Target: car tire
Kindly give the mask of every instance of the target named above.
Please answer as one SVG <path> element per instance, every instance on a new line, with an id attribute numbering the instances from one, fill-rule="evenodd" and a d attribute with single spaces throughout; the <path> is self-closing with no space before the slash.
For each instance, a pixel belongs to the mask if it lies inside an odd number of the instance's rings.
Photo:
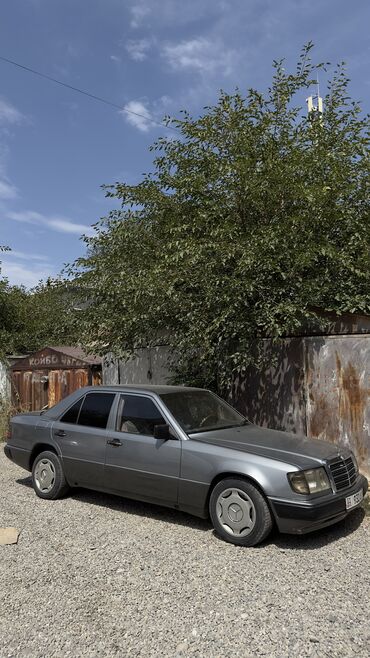
<path id="1" fill-rule="evenodd" d="M 262 542 L 269 534 L 273 526 L 273 519 L 267 501 L 259 489 L 253 483 L 242 477 L 235 476 L 231 478 L 226 478 L 217 483 L 211 493 L 209 504 L 210 515 L 216 534 L 226 541 L 239 546 L 252 547 Z"/>
<path id="2" fill-rule="evenodd" d="M 32 468 L 32 483 L 36 494 L 41 498 L 51 500 L 63 497 L 68 492 L 69 488 L 65 478 L 61 462 L 58 456 L 53 451 L 44 451 L 35 458 Z"/>

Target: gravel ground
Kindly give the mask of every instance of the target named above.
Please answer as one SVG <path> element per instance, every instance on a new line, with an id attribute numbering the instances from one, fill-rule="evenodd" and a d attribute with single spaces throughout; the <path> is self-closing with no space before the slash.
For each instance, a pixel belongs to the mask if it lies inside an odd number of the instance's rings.
<path id="1" fill-rule="evenodd" d="M 18 545 L 0 546 L 0 658 L 124 657 L 128 656 L 222 658 L 266 656 L 293 657 L 370 657 L 370 518 L 361 510 L 355 510 L 347 520 L 330 529 L 302 538 L 274 535 L 259 548 L 245 549 L 226 544 L 215 537 L 209 522 L 160 508 L 83 490 L 74 491 L 70 498 L 51 502 L 38 499 L 31 488 L 28 474 L 6 460 L 0 446 L 0 526 L 16 526 L 21 532 Z"/>

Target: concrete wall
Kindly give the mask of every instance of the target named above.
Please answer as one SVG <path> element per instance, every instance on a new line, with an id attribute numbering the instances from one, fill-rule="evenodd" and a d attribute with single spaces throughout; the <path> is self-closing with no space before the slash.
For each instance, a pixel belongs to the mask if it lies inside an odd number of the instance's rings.
<path id="1" fill-rule="evenodd" d="M 11 395 L 10 382 L 7 372 L 7 365 L 0 361 L 0 399 L 9 400 Z"/>

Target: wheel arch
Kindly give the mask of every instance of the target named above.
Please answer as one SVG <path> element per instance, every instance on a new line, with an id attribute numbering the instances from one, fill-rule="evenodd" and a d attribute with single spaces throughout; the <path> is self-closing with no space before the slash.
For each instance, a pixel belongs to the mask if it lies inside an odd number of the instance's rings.
<path id="1" fill-rule="evenodd" d="M 40 442 L 35 445 L 32 450 L 30 455 L 29 464 L 29 470 L 32 471 L 33 465 L 35 460 L 38 455 L 45 451 L 47 451 L 52 452 L 58 456 L 59 456 L 55 446 L 54 446 L 50 444 Z"/>
<path id="2" fill-rule="evenodd" d="M 252 476 L 248 474 L 237 471 L 231 471 L 229 470 L 224 472 L 216 474 L 210 484 L 207 495 L 206 502 L 206 509 L 208 513 L 210 498 L 213 490 L 218 483 L 225 479 L 237 477 L 249 482 L 255 486 L 259 491 L 264 498 L 270 510 L 273 519 L 275 518 L 274 511 L 271 505 L 267 495 L 264 489 L 258 481 Z"/>

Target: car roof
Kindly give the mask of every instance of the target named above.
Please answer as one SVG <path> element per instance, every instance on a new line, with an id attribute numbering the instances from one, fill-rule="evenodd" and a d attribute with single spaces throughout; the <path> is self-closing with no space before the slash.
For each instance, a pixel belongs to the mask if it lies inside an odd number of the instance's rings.
<path id="1" fill-rule="evenodd" d="M 90 392 L 99 393 L 109 392 L 110 393 L 136 392 L 161 395 L 168 393 L 183 393 L 191 391 L 203 391 L 206 389 L 182 386 L 160 385 L 104 385 L 100 386 L 89 386 L 77 389 L 68 396 L 43 413 L 44 418 L 51 420 L 56 419 L 77 400 Z"/>
<path id="2" fill-rule="evenodd" d="M 187 386 L 165 385 L 154 385 L 134 384 L 132 385 L 111 385 L 91 386 L 82 388 L 84 392 L 91 391 L 97 392 L 101 391 L 108 392 L 141 392 L 154 393 L 160 395 L 167 393 L 198 391 L 204 391 L 205 389 Z"/>

